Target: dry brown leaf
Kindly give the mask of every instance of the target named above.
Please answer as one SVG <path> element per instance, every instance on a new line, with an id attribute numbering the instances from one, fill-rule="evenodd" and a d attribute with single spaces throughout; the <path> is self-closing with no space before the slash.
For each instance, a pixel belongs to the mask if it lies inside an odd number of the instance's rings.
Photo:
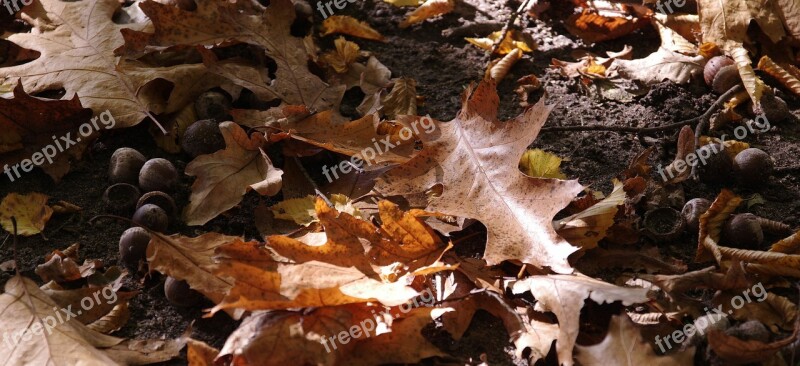
<path id="1" fill-rule="evenodd" d="M 573 348 L 578 335 L 580 313 L 587 298 L 599 304 L 621 301 L 624 306 L 648 301 L 647 290 L 641 289 L 620 287 L 598 280 L 580 275 L 549 275 L 545 276 L 534 276 L 513 282 L 512 292 L 518 294 L 529 291 L 538 300 L 533 310 L 541 312 L 551 312 L 555 314 L 559 322 L 559 332 L 556 346 L 559 362 L 563 365 L 569 366 L 573 364 Z"/>
<path id="2" fill-rule="evenodd" d="M 774 62 L 767 55 L 761 57 L 758 63 L 758 68 L 771 76 L 777 80 L 793 93 L 796 95 L 800 96 L 800 80 L 783 68 Z"/>
<path id="3" fill-rule="evenodd" d="M 0 116 L 0 128 L 4 132 L 0 138 L 0 166 L 8 165 L 12 170 L 4 172 L 2 179 L 17 180 L 16 170 L 21 176 L 32 169 L 29 164 L 16 166 L 27 158 L 35 164 L 39 163 L 41 168 L 57 182 L 69 170 L 70 160 L 80 158 L 87 143 L 80 143 L 66 148 L 63 152 L 59 152 L 54 145 L 53 136 L 66 136 L 70 140 L 75 140 L 78 135 L 78 126 L 82 123 L 89 122 L 91 118 L 91 110 L 82 108 L 77 96 L 70 100 L 48 101 L 32 97 L 25 93 L 20 83 L 13 90 L 14 99 L 0 98 L 0 109 L 4 111 Z M 59 146 L 62 141 L 59 137 Z"/>
<path id="4" fill-rule="evenodd" d="M 225 77 L 237 85 L 247 88 L 264 101 L 279 99 L 290 105 L 305 105 L 314 112 L 333 108 L 337 109 L 344 91 L 344 87 L 331 87 L 308 70 L 307 61 L 308 55 L 302 38 L 290 36 L 290 26 L 295 17 L 295 11 L 290 0 L 275 0 L 265 9 L 257 5 L 250 9 L 240 3 L 209 1 L 198 2 L 196 11 L 185 11 L 173 6 L 160 4 L 156 2 L 143 2 L 138 5 L 152 21 L 155 27 L 155 33 L 126 30 L 122 31 L 125 43 L 118 53 L 134 58 L 151 51 L 159 51 L 174 46 L 191 46 L 195 45 L 212 46 L 234 39 L 263 47 L 270 58 L 274 59 L 277 65 L 273 79 L 267 75 L 266 70 L 235 60 L 218 61 L 211 51 L 204 48 L 199 50 L 203 56 L 204 64 L 212 73 Z"/>
<path id="5" fill-rule="evenodd" d="M 357 303 L 375 299 L 386 305 L 393 306 L 403 304 L 418 293 L 405 284 L 419 272 L 427 273 L 450 269 L 438 262 L 443 251 L 447 249 L 434 232 L 411 212 L 403 213 L 396 205 L 384 200 L 380 205 L 383 224 L 380 230 L 368 222 L 328 207 L 320 198 L 316 204 L 316 214 L 326 231 L 300 240 L 278 235 L 268 237 L 266 248 L 250 243 L 233 243 L 219 248 L 215 274 L 233 280 L 234 284 L 223 301 L 216 306 L 214 310 L 237 308 L 252 310 L 289 308 Z"/>
<path id="6" fill-rule="evenodd" d="M 639 365 L 665 366 L 693 364 L 696 347 L 690 347 L 685 350 L 676 351 L 664 356 L 657 355 L 650 344 L 643 336 L 640 330 L 626 314 L 612 316 L 606 336 L 601 343 L 590 346 L 576 346 L 576 358 L 579 363 L 585 365 L 626 365 L 630 366 Z"/>
<path id="7" fill-rule="evenodd" d="M 427 0 L 422 5 L 410 13 L 399 25 L 402 30 L 412 25 L 433 17 L 446 14 L 452 12 L 455 8 L 455 0 Z"/>
<path id="8" fill-rule="evenodd" d="M 739 307 L 738 309 L 731 306 L 734 297 L 738 296 L 743 298 L 741 289 L 733 290 L 717 293 L 712 300 L 715 307 L 721 304 L 723 313 L 731 314 L 733 318 L 740 321 L 757 320 L 769 327 L 772 332 L 777 334 L 783 331 L 792 330 L 796 318 L 798 314 L 797 306 L 790 300 L 784 297 L 776 295 L 772 293 L 767 293 L 762 284 L 760 284 L 763 291 L 759 296 L 755 296 L 755 290 L 750 294 L 746 295 L 753 301 L 745 301 L 743 306 Z"/>
<path id="9" fill-rule="evenodd" d="M 595 3 L 591 8 L 585 8 L 579 13 L 571 15 L 565 22 L 565 26 L 569 32 L 581 38 L 585 43 L 593 43 L 621 37 L 647 25 L 647 20 L 641 18 L 628 6 L 624 4 L 618 4 L 605 1 Z"/>
<path id="10" fill-rule="evenodd" d="M 793 335 L 771 343 L 765 343 L 755 340 L 751 340 L 745 341 L 716 329 L 710 329 L 707 336 L 709 346 L 722 360 L 732 364 L 738 364 L 757 363 L 765 360 L 771 357 L 777 352 L 796 341 L 800 332 L 800 317 L 798 317 L 795 323 Z"/>
<path id="11" fill-rule="evenodd" d="M 200 65 L 179 65 L 167 68 L 146 67 L 134 62 L 123 62 L 114 56 L 114 50 L 123 45 L 124 41 L 120 31 L 139 31 L 147 28 L 147 23 L 114 24 L 111 17 L 120 5 L 117 0 L 104 0 L 93 2 L 66 2 L 54 0 L 42 0 L 41 4 L 51 20 L 52 31 L 13 34 L 7 39 L 22 47 L 40 52 L 41 56 L 31 62 L 12 67 L 0 68 L 0 77 L 6 83 L 20 81 L 28 93 L 63 88 L 67 91 L 63 99 L 73 99 L 77 94 L 86 107 L 98 112 L 109 110 L 116 121 L 115 128 L 134 126 L 146 118 L 158 121 L 152 113 L 167 113 L 177 111 L 207 88 L 220 85 L 222 79 L 210 74 Z M 146 87 L 149 82 L 158 78 L 171 82 L 174 86 L 168 101 L 160 97 L 162 92 Z"/>
<path id="12" fill-rule="evenodd" d="M 610 78 L 616 75 L 629 79 L 640 81 L 648 85 L 659 83 L 665 80 L 670 80 L 679 84 L 685 84 L 691 81 L 692 78 L 698 76 L 702 73 L 704 58 L 701 56 L 689 56 L 660 47 L 657 51 L 644 58 L 633 60 L 615 59 L 613 63 L 609 68 L 607 74 Z"/>
<path id="13" fill-rule="evenodd" d="M 332 34 L 345 34 L 361 38 L 378 41 L 384 41 L 384 37 L 377 31 L 370 26 L 366 22 L 360 21 L 350 16 L 338 15 L 334 15 L 327 18 L 323 21 L 321 35 L 326 36 Z"/>
<path id="14" fill-rule="evenodd" d="M 220 351 L 217 349 L 210 346 L 204 342 L 192 339 L 189 339 L 187 345 L 187 361 L 189 366 L 214 366 L 214 359 L 218 357 Z"/>
<path id="15" fill-rule="evenodd" d="M 558 272 L 571 272 L 567 257 L 576 250 L 556 234 L 551 223 L 553 216 L 571 200 L 582 188 L 578 182 L 526 177 L 517 167 L 520 157 L 538 133 L 552 107 L 546 106 L 543 99 L 514 120 L 502 122 L 496 120 L 499 99 L 493 81 L 484 81 L 475 89 L 469 88 L 462 98 L 463 106 L 457 118 L 449 122 L 436 122 L 436 133 L 419 136 L 423 142 L 423 150 L 408 162 L 387 172 L 377 183 L 376 190 L 385 195 L 420 195 L 432 188 L 439 192 L 430 196 L 426 210 L 450 215 L 478 219 L 488 228 L 488 240 L 484 257 L 490 266 L 506 260 L 519 260 L 540 267 L 549 267 Z"/>
<path id="16" fill-rule="evenodd" d="M 15 217 L 17 224 L 17 235 L 30 236 L 41 233 L 54 211 L 46 204 L 49 196 L 35 192 L 23 195 L 12 192 L 5 196 L 0 204 L 0 224 L 4 229 L 10 233 L 14 234 L 14 228 L 12 224 L 11 217 Z"/>
<path id="17" fill-rule="evenodd" d="M 402 77 L 394 80 L 394 84 L 392 89 L 386 96 L 381 99 L 383 106 L 382 111 L 387 118 L 392 119 L 396 118 L 401 115 L 417 116 L 417 105 L 416 82 L 413 78 Z"/>
<path id="18" fill-rule="evenodd" d="M 355 62 L 359 55 L 359 51 L 360 49 L 358 45 L 352 42 L 347 41 L 344 37 L 339 37 L 334 42 L 335 48 L 336 49 L 322 55 L 322 59 L 326 62 L 338 73 L 346 73 L 351 64 Z"/>
<path id="19" fill-rule="evenodd" d="M 213 262 L 212 258 L 217 248 L 232 243 L 243 243 L 242 239 L 238 237 L 227 236 L 211 232 L 194 238 L 181 236 L 177 234 L 169 236 L 157 235 L 153 236 L 147 248 L 147 257 L 150 269 L 155 270 L 177 279 L 186 281 L 191 287 L 204 295 L 215 303 L 221 302 L 234 283 L 230 280 L 213 275 L 212 270 Z M 243 313 L 229 312 L 234 318 L 238 318 Z"/>
<path id="20" fill-rule="evenodd" d="M 224 122 L 219 126 L 226 143 L 226 148 L 212 154 L 198 156 L 186 166 L 185 174 L 198 177 L 193 184 L 189 203 L 184 210 L 184 218 L 187 225 L 202 225 L 227 210 L 238 204 L 248 189 L 252 189 L 262 195 L 272 196 L 278 193 L 281 187 L 281 170 L 274 167 L 262 148 L 265 142 L 263 135 L 256 133 L 249 136 L 243 129 L 233 122 Z"/>
<path id="21" fill-rule="evenodd" d="M 560 220 L 554 223 L 553 226 L 558 234 L 570 243 L 584 250 L 592 249 L 597 247 L 598 242 L 604 238 L 609 227 L 614 224 L 614 219 L 618 210 L 618 206 L 623 204 L 626 198 L 626 194 L 623 188 L 623 184 L 615 179 L 613 191 L 604 199 L 583 211 Z"/>
<path id="22" fill-rule="evenodd" d="M 494 80 L 499 83 L 508 73 L 514 65 L 522 56 L 522 52 L 518 49 L 514 49 L 502 58 L 497 60 L 491 65 L 487 71 L 486 76 Z"/>

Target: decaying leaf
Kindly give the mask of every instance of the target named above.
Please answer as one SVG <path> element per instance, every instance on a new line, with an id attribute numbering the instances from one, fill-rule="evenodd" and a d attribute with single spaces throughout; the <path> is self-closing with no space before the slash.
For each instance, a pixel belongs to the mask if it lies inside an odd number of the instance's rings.
<path id="1" fill-rule="evenodd" d="M 338 15 L 334 15 L 325 19 L 322 24 L 322 36 L 326 36 L 332 34 L 345 34 L 361 38 L 378 41 L 383 41 L 384 37 L 377 31 L 370 26 L 365 22 L 356 19 L 349 16 Z"/>
<path id="2" fill-rule="evenodd" d="M 187 225 L 201 225 L 238 204 L 248 189 L 252 189 L 263 195 L 275 195 L 280 190 L 282 171 L 274 167 L 262 148 L 265 142 L 263 135 L 256 133 L 250 136 L 240 127 L 231 121 L 220 124 L 220 129 L 225 140 L 226 148 L 212 154 L 199 156 L 186 166 L 185 174 L 197 177 L 193 185 L 189 204 L 184 211 L 184 218 Z"/>
<path id="3" fill-rule="evenodd" d="M 17 224 L 17 234 L 24 236 L 31 236 L 41 233 L 54 211 L 47 204 L 48 196 L 40 193 L 33 192 L 25 195 L 21 195 L 17 193 L 10 193 L 4 197 L 0 205 L 0 224 L 9 233 L 14 233 L 14 228 L 12 224 L 11 217 L 15 217 Z"/>
<path id="4" fill-rule="evenodd" d="M 300 225 L 308 226 L 312 223 L 319 221 L 315 209 L 316 198 L 313 196 L 308 196 L 301 198 L 295 198 L 283 201 L 270 207 L 275 219 L 291 220 Z M 332 194 L 328 199 L 334 204 L 334 208 L 338 211 L 347 213 L 356 217 L 363 217 L 361 213 L 357 208 L 353 206 L 352 201 L 346 196 L 339 194 Z"/>
<path id="5" fill-rule="evenodd" d="M 616 38 L 626 35 L 646 25 L 647 21 L 636 14 L 636 12 L 632 7 L 625 4 L 614 3 L 607 1 L 593 1 L 591 7 L 584 8 L 580 13 L 573 14 L 566 20 L 565 25 L 569 32 L 576 35 L 582 39 L 587 43 L 593 43 Z"/>
<path id="6" fill-rule="evenodd" d="M 426 0 L 423 4 L 410 13 L 398 26 L 403 29 L 433 17 L 446 14 L 454 10 L 455 8 L 455 0 Z"/>
<path id="7" fill-rule="evenodd" d="M 590 299 L 599 304 L 610 302 L 621 301 L 624 306 L 648 301 L 646 289 L 626 288 L 620 287 L 598 280 L 583 276 L 561 275 L 549 275 L 547 276 L 533 276 L 514 282 L 512 286 L 513 293 L 517 294 L 529 291 L 538 300 L 533 310 L 544 312 L 553 312 L 559 320 L 559 332 L 556 346 L 559 362 L 564 365 L 573 365 L 572 357 L 573 349 L 578 335 L 580 312 L 586 298 Z"/>
<path id="8" fill-rule="evenodd" d="M 623 189 L 623 185 L 620 181 L 615 181 L 613 190 L 607 197 L 583 211 L 560 220 L 553 223 L 558 234 L 570 243 L 579 247 L 584 250 L 591 249 L 597 247 L 597 243 L 605 237 L 607 229 L 614 224 L 614 219 L 618 210 L 618 206 L 623 204 L 626 198 L 626 194 Z"/>
<path id="9" fill-rule="evenodd" d="M 490 78 L 498 82 L 503 79 L 514 65 L 522 56 L 522 51 L 516 48 L 510 52 L 502 58 L 497 60 L 491 64 L 487 70 L 486 77 Z"/>
<path id="10" fill-rule="evenodd" d="M 334 42 L 336 49 L 327 53 L 322 55 L 322 59 L 326 61 L 338 73 L 344 73 L 348 70 L 350 65 L 355 62 L 359 55 L 359 47 L 357 44 L 348 41 L 342 37 L 338 37 Z"/>
<path id="11" fill-rule="evenodd" d="M 512 121 L 502 122 L 496 120 L 499 99 L 493 81 L 484 81 L 474 89 L 468 89 L 463 98 L 463 107 L 458 116 L 450 122 L 436 122 L 437 133 L 422 135 L 423 150 L 408 162 L 387 172 L 377 183 L 376 189 L 384 195 L 419 194 L 438 187 L 441 193 L 431 196 L 425 210 L 480 220 L 488 229 L 488 240 L 484 257 L 489 265 L 515 259 L 541 267 L 547 266 L 558 272 L 571 272 L 567 258 L 575 249 L 554 233 L 551 223 L 553 216 L 571 200 L 582 188 L 577 182 L 527 177 L 518 170 L 519 158 L 537 134 L 552 107 L 546 106 L 542 100 Z"/>
<path id="12" fill-rule="evenodd" d="M 417 116 L 417 106 L 416 81 L 410 78 L 402 77 L 395 80 L 391 92 L 381 99 L 383 106 L 382 111 L 388 119 L 393 119 L 401 115 Z"/>

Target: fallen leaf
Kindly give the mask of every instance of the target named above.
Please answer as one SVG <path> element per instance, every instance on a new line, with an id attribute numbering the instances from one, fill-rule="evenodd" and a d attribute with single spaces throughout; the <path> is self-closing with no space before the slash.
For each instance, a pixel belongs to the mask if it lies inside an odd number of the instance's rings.
<path id="1" fill-rule="evenodd" d="M 377 31 L 370 26 L 365 22 L 357 20 L 349 16 L 338 15 L 334 15 L 325 19 L 322 24 L 322 30 L 321 35 L 325 36 L 338 33 L 350 35 L 356 37 L 378 41 L 384 41 L 384 37 Z"/>
<path id="2" fill-rule="evenodd" d="M 673 352 L 663 356 L 657 355 L 650 344 L 643 337 L 640 330 L 626 314 L 612 316 L 607 333 L 602 342 L 591 346 L 576 345 L 576 358 L 579 363 L 585 365 L 643 365 L 663 366 L 692 364 L 696 351 L 695 346 Z"/>
<path id="3" fill-rule="evenodd" d="M 386 96 L 381 99 L 383 106 L 382 112 L 385 114 L 386 118 L 393 119 L 401 115 L 417 116 L 417 106 L 416 81 L 410 78 L 402 77 L 394 80 L 394 84 L 391 91 Z"/>
<path id="4" fill-rule="evenodd" d="M 192 339 L 189 339 L 187 345 L 187 360 L 189 366 L 214 366 L 214 361 L 218 356 L 220 351 L 210 346 L 204 342 Z"/>
<path id="5" fill-rule="evenodd" d="M 585 250 L 596 248 L 599 241 L 603 239 L 606 235 L 607 230 L 614 224 L 614 219 L 618 211 L 618 206 L 622 205 L 625 201 L 626 195 L 621 182 L 614 180 L 614 190 L 607 197 L 583 211 L 554 222 L 555 229 L 558 234 L 570 243 Z"/>
<path id="6" fill-rule="evenodd" d="M 529 291 L 538 300 L 533 310 L 541 312 L 553 312 L 559 320 L 559 333 L 556 345 L 559 362 L 563 365 L 572 365 L 573 350 L 578 334 L 580 313 L 586 299 L 590 299 L 599 304 L 621 301 L 626 306 L 636 303 L 648 302 L 645 289 L 627 288 L 619 287 L 602 281 L 579 275 L 548 275 L 546 276 L 533 276 L 514 282 L 512 286 L 513 293 L 518 294 Z"/>
<path id="7" fill-rule="evenodd" d="M 613 63 L 609 68 L 607 75 L 611 78 L 616 75 L 629 79 L 640 81 L 647 85 L 659 83 L 665 80 L 670 80 L 679 84 L 687 84 L 693 77 L 697 77 L 702 73 L 704 58 L 701 56 L 687 56 L 661 47 L 655 52 L 642 59 L 631 60 L 615 59 Z"/>
<path id="8" fill-rule="evenodd" d="M 274 167 L 262 148 L 265 141 L 263 135 L 256 133 L 249 136 L 243 129 L 233 122 L 224 122 L 219 126 L 226 143 L 226 148 L 212 154 L 198 156 L 186 166 L 185 174 L 198 177 L 193 184 L 189 203 L 184 210 L 184 219 L 187 225 L 202 225 L 239 203 L 249 188 L 263 195 L 273 196 L 280 190 L 282 171 Z"/>
<path id="9" fill-rule="evenodd" d="M 647 21 L 638 16 L 629 5 L 614 3 L 607 1 L 594 1 L 592 6 L 582 9 L 580 13 L 573 14 L 564 22 L 565 26 L 569 32 L 579 37 L 588 44 L 618 38 L 628 34 L 646 25 Z"/>
<path id="10" fill-rule="evenodd" d="M 469 88 L 462 98 L 463 107 L 457 118 L 449 122 L 436 122 L 436 133 L 419 136 L 423 142 L 423 150 L 408 162 L 387 172 L 376 184 L 376 190 L 386 196 L 420 194 L 434 188 L 442 190 L 429 198 L 426 210 L 451 215 L 473 218 L 482 222 L 489 230 L 484 258 L 490 266 L 506 260 L 518 260 L 540 267 L 549 267 L 558 272 L 571 272 L 567 257 L 576 250 L 554 232 L 551 222 L 553 216 L 571 200 L 582 188 L 578 182 L 527 177 L 517 169 L 519 158 L 538 133 L 552 107 L 545 105 L 543 99 L 512 121 L 502 122 L 496 120 L 499 99 L 493 81 L 484 81 L 475 89 Z"/>
<path id="11" fill-rule="evenodd" d="M 529 149 L 521 156 L 519 163 L 519 167 L 522 172 L 530 177 L 541 178 L 549 178 L 566 179 L 567 177 L 561 172 L 560 167 L 562 159 L 556 155 L 540 149 Z"/>
<path id="12" fill-rule="evenodd" d="M 32 193 L 21 195 L 17 193 L 8 193 L 0 203 L 0 225 L 8 232 L 14 234 L 14 228 L 12 224 L 11 217 L 15 217 L 17 224 L 17 235 L 30 236 L 41 233 L 54 211 L 46 204 L 49 197 L 40 193 L 32 192 Z"/>
<path id="13" fill-rule="evenodd" d="M 506 36 L 501 43 L 497 46 L 497 54 L 501 55 L 505 55 L 516 49 L 526 53 L 531 52 L 537 48 L 537 44 L 529 35 L 512 30 L 506 33 Z M 491 51 L 497 41 L 503 36 L 504 32 L 500 31 L 496 31 L 483 38 L 474 38 L 466 37 L 465 40 L 474 45 L 486 51 Z"/>
<path id="14" fill-rule="evenodd" d="M 316 198 L 313 196 L 307 196 L 302 198 L 297 198 L 285 200 L 270 207 L 270 209 L 273 213 L 274 218 L 287 220 L 291 220 L 300 225 L 307 226 L 315 222 L 319 222 L 315 209 L 315 204 Z M 337 211 L 345 212 L 356 217 L 363 217 L 360 211 L 354 207 L 351 200 L 346 196 L 339 194 L 332 194 L 329 199 Z"/>
<path id="15" fill-rule="evenodd" d="M 322 59 L 328 63 L 337 73 L 345 73 L 353 62 L 358 58 L 360 49 L 358 45 L 352 42 L 347 41 L 344 37 L 340 37 L 333 41 L 336 49 L 322 55 Z"/>
<path id="16" fill-rule="evenodd" d="M 399 25 L 402 30 L 412 25 L 433 17 L 446 14 L 452 12 L 455 8 L 455 4 L 454 0 L 426 0 L 423 4 L 410 13 Z"/>
<path id="17" fill-rule="evenodd" d="M 715 329 L 709 329 L 708 336 L 709 347 L 724 361 L 733 364 L 738 364 L 757 363 L 765 360 L 771 357 L 777 352 L 795 342 L 800 332 L 800 317 L 796 320 L 793 333 L 789 337 L 769 343 L 765 343 L 755 340 L 742 340 L 734 336 L 729 335 L 722 331 Z"/>

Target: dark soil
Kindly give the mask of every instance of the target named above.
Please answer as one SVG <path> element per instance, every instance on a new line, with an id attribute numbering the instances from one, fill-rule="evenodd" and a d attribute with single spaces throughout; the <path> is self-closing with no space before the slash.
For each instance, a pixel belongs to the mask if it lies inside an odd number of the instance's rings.
<path id="1" fill-rule="evenodd" d="M 655 86 L 646 94 L 629 103 L 595 99 L 580 92 L 577 82 L 566 78 L 549 68 L 552 57 L 572 62 L 574 50 L 586 49 L 598 54 L 608 50 L 620 50 L 626 44 L 634 46 L 634 58 L 645 56 L 658 48 L 659 38 L 652 30 L 639 31 L 622 39 L 588 46 L 565 31 L 561 22 L 568 10 L 555 8 L 544 14 L 542 20 L 524 20 L 527 30 L 539 43 L 539 49 L 525 56 L 498 86 L 501 102 L 501 118 L 508 119 L 520 113 L 519 99 L 513 91 L 517 78 L 534 73 L 542 82 L 545 91 L 531 96 L 532 102 L 546 94 L 547 102 L 556 105 L 545 126 L 595 124 L 644 127 L 664 125 L 702 114 L 718 98 L 699 82 L 688 85 L 677 85 L 667 82 Z M 393 77 L 405 76 L 414 78 L 425 101 L 419 112 L 441 120 L 452 120 L 460 108 L 460 95 L 467 86 L 481 78 L 488 60 L 486 53 L 467 43 L 463 36 L 484 36 L 487 32 L 450 37 L 443 36 L 442 31 L 459 27 L 464 22 L 505 23 L 510 10 L 520 5 L 516 1 L 462 0 L 453 14 L 403 30 L 396 26 L 408 11 L 378 1 L 366 0 L 352 3 L 339 15 L 349 15 L 369 23 L 387 37 L 385 43 L 355 40 L 363 50 L 370 51 L 393 72 Z M 80 257 L 101 259 L 110 266 L 118 262 L 118 237 L 129 225 L 122 221 L 103 219 L 90 224 L 89 218 L 104 213 L 101 198 L 107 184 L 108 159 L 114 150 L 124 146 L 134 147 L 150 158 L 161 157 L 171 160 L 181 172 L 189 160 L 187 156 L 166 154 L 156 147 L 143 124 L 135 128 L 105 133 L 91 148 L 84 160 L 74 165 L 70 173 L 58 185 L 38 169 L 11 183 L 6 179 L 0 180 L 0 198 L 10 192 L 40 192 L 84 207 L 81 214 L 54 216 L 42 235 L 19 239 L 17 250 L 18 265 L 24 275 L 38 280 L 34 270 L 48 252 L 80 242 Z M 611 182 L 644 147 L 635 135 L 609 132 L 544 132 L 532 145 L 563 157 L 562 170 L 570 177 L 595 190 L 610 192 Z M 128 278 L 126 288 L 142 292 L 131 300 L 131 320 L 115 336 L 135 338 L 177 337 L 194 321 L 193 337 L 219 348 L 238 324 L 222 313 L 210 319 L 202 319 L 202 307 L 187 309 L 173 307 L 163 296 L 163 279 L 155 275 L 147 278 Z M 524 360 L 513 360 L 513 348 L 501 322 L 485 313 L 479 313 L 462 340 L 456 343 L 446 335 L 435 335 L 432 341 L 455 357 L 477 364 L 484 352 L 491 365 L 526 364 Z M 793 227 L 800 226 L 800 178 L 795 172 L 782 172 L 766 178 L 758 190 L 734 190 L 745 197 L 760 193 L 765 202 L 750 208 L 751 212 L 764 217 L 781 220 Z M 211 231 L 244 236 L 249 239 L 260 238 L 251 213 L 258 204 L 274 202 L 249 193 L 241 205 L 201 227 L 187 227 L 173 219 L 168 232 L 194 236 Z M 800 151 L 798 124 L 773 122 L 773 128 L 766 133 L 747 136 L 745 141 L 768 152 L 779 166 L 795 165 Z M 662 250 L 662 254 L 691 263 L 696 242 L 687 236 Z M 664 139 L 651 163 L 667 165 L 674 155 L 675 131 L 653 136 Z M 684 184 L 686 199 L 697 197 L 714 198 L 721 188 L 688 182 Z M 182 208 L 187 202 L 191 180 L 185 176 L 175 198 Z M 5 237 L 0 249 L 0 263 L 13 258 L 12 239 Z M 800 106 L 795 98 L 784 96 L 794 111 Z M 0 284 L 4 284 L 13 273 L 0 272 Z M 473 256 L 480 256 L 480 245 L 462 244 L 475 249 Z M 345 102 L 359 104 L 357 98 L 347 98 Z M 185 360 L 174 360 L 168 364 L 185 364 Z M 327 37 L 322 45 L 331 44 L 333 37 Z M 320 14 L 315 14 L 317 25 L 321 22 Z M 343 110 L 353 109 L 354 105 L 344 105 Z"/>

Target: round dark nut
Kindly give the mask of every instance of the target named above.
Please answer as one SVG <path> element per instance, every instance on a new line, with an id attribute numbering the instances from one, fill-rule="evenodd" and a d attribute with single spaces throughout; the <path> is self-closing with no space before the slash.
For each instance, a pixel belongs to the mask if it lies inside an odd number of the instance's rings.
<path id="1" fill-rule="evenodd" d="M 210 154 L 225 148 L 225 142 L 223 136 L 220 131 L 218 123 L 213 120 L 199 120 L 188 127 L 184 133 L 181 140 L 181 146 L 184 151 L 193 157 L 206 154 Z"/>
<path id="2" fill-rule="evenodd" d="M 681 215 L 686 223 L 688 229 L 696 233 L 699 229 L 699 218 L 707 211 L 711 204 L 709 200 L 702 198 L 694 198 L 687 202 L 684 206 L 681 212 Z"/>
<path id="3" fill-rule="evenodd" d="M 207 119 L 213 119 L 217 121 L 222 121 L 230 119 L 228 112 L 231 108 L 231 102 L 230 98 L 227 94 L 217 91 L 212 90 L 203 93 L 195 100 L 195 110 L 198 118 L 202 120 Z"/>
<path id="4" fill-rule="evenodd" d="M 764 239 L 762 228 L 757 216 L 749 213 L 733 215 L 723 226 L 721 236 L 723 244 L 736 248 L 749 249 L 754 249 L 758 248 Z"/>
<path id="5" fill-rule="evenodd" d="M 716 93 L 720 94 L 724 93 L 737 84 L 741 84 L 741 80 L 740 75 L 738 69 L 735 65 L 728 65 L 720 68 L 712 82 L 712 88 Z"/>
<path id="6" fill-rule="evenodd" d="M 712 86 L 715 77 L 721 68 L 726 66 L 733 65 L 734 61 L 730 57 L 724 56 L 716 56 L 709 59 L 704 68 L 704 80 L 708 86 Z"/>
<path id="7" fill-rule="evenodd" d="M 646 212 L 643 219 L 643 225 L 645 234 L 653 240 L 659 242 L 673 240 L 680 236 L 685 226 L 685 223 L 679 211 L 669 207 L 660 207 Z"/>
<path id="8" fill-rule="evenodd" d="M 787 104 L 783 99 L 775 95 L 771 92 L 763 93 L 760 103 L 760 108 L 756 107 L 756 105 L 751 103 L 750 108 L 753 113 L 756 117 L 754 123 L 759 123 L 755 127 L 761 132 L 765 132 L 765 127 L 771 127 L 773 123 L 777 123 L 796 118 Z"/>
<path id="9" fill-rule="evenodd" d="M 106 211 L 117 215 L 128 216 L 135 210 L 137 201 L 139 200 L 141 194 L 138 188 L 130 184 L 124 183 L 118 183 L 110 186 L 106 189 L 103 195 L 103 200 Z"/>
<path id="10" fill-rule="evenodd" d="M 203 297 L 199 292 L 190 288 L 189 284 L 183 280 L 178 280 L 172 277 L 167 277 L 164 286 L 165 297 L 175 306 L 184 307 L 190 307 L 199 304 Z"/>
<path id="11" fill-rule="evenodd" d="M 166 193 L 159 191 L 153 191 L 145 194 L 141 196 L 137 203 L 136 210 L 146 204 L 154 204 L 160 207 L 166 212 L 169 217 L 175 214 L 177 210 L 175 203 L 172 197 Z"/>
<path id="12" fill-rule="evenodd" d="M 125 267 L 134 272 L 138 271 L 140 263 L 146 260 L 146 250 L 151 238 L 150 234 L 144 229 L 140 227 L 133 227 L 126 230 L 120 237 L 119 246 L 120 259 Z"/>
<path id="13" fill-rule="evenodd" d="M 734 170 L 733 161 L 724 149 L 721 144 L 707 144 L 698 149 L 696 154 L 699 159 L 697 162 L 697 173 L 700 180 L 708 184 L 719 184 L 728 183 L 732 179 Z"/>
<path id="14" fill-rule="evenodd" d="M 774 163 L 773 159 L 764 151 L 756 148 L 748 148 L 738 153 L 734 159 L 734 167 L 737 174 L 737 179 L 743 186 L 754 187 L 767 181 L 773 171 Z"/>
<path id="15" fill-rule="evenodd" d="M 108 174 L 110 182 L 115 183 L 122 183 L 137 184 L 140 170 L 147 160 L 141 153 L 134 149 L 125 147 L 117 149 L 111 156 Z"/>
<path id="16" fill-rule="evenodd" d="M 166 230 L 169 223 L 169 219 L 165 211 L 161 208 L 153 204 L 145 204 L 136 210 L 132 219 L 136 223 L 158 232 L 162 232 Z"/>
<path id="17" fill-rule="evenodd" d="M 139 174 L 139 187 L 145 192 L 158 191 L 170 192 L 178 182 L 178 174 L 177 170 L 172 163 L 165 159 L 159 158 L 155 158 L 147 161 L 143 166 Z"/>

